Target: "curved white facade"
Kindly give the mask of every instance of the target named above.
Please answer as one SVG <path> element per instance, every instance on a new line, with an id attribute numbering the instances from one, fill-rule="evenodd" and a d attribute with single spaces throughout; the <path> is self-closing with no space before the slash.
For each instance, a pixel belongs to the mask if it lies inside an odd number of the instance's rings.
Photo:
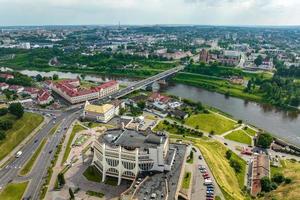
<path id="1" fill-rule="evenodd" d="M 148 171 L 158 171 L 162 172 L 169 169 L 171 167 L 166 163 L 165 159 L 168 153 L 169 143 L 168 139 L 164 135 L 164 140 L 159 144 L 155 144 L 147 145 L 147 140 L 148 136 L 144 136 L 145 140 L 146 147 L 144 146 L 140 148 L 132 148 L 132 150 L 126 150 L 129 148 L 120 145 L 116 146 L 113 144 L 111 145 L 98 139 L 94 140 L 94 153 L 93 160 L 92 164 L 102 173 L 102 181 L 105 181 L 106 176 L 110 176 L 118 178 L 118 184 L 120 184 L 122 179 L 134 180 L 139 172 Z M 126 132 L 125 130 L 119 137 L 123 137 Z M 137 138 L 132 138 L 130 139 L 134 140 Z M 118 140 L 119 138 L 115 139 Z"/>

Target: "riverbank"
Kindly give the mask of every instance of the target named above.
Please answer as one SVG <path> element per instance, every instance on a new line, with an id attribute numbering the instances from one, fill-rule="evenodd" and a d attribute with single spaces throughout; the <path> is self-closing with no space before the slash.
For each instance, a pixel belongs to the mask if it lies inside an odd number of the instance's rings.
<path id="1" fill-rule="evenodd" d="M 229 96 L 238 98 L 259 103 L 272 105 L 264 98 L 265 94 L 259 91 L 259 89 L 255 89 L 252 93 L 244 92 L 244 91 L 246 87 L 242 85 L 233 84 L 224 78 L 220 78 L 218 77 L 199 74 L 184 72 L 180 72 L 174 77 L 170 80 L 174 83 L 179 83 L 193 86 L 205 89 L 213 92 L 217 92 L 226 96 L 224 97 L 229 97 Z M 277 107 L 285 111 L 296 111 L 300 112 L 298 108 L 290 106 L 285 106 L 271 105 Z"/>

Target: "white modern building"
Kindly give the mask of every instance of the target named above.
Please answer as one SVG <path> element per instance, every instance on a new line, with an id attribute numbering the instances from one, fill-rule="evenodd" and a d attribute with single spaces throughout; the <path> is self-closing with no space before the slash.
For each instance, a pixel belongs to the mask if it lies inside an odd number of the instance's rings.
<path id="1" fill-rule="evenodd" d="M 140 172 L 146 172 L 155 171 L 157 172 L 170 171 L 176 154 L 176 149 L 169 149 L 169 138 L 164 134 L 157 134 L 150 132 L 144 132 L 135 130 L 121 129 L 116 129 L 112 130 L 109 130 L 104 134 L 95 139 L 93 145 L 94 153 L 92 165 L 102 173 L 102 181 L 105 181 L 106 177 L 109 176 L 118 178 L 118 184 L 120 184 L 122 179 L 134 180 Z"/>

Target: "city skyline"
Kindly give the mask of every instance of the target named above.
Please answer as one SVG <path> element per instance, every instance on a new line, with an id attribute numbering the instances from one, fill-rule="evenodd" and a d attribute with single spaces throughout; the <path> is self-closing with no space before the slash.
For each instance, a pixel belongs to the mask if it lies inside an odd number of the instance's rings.
<path id="1" fill-rule="evenodd" d="M 121 20 L 121 24 L 132 25 L 174 24 L 216 25 L 235 26 L 251 26 L 255 25 L 262 26 L 278 26 L 287 25 L 292 26 L 299 25 L 298 19 L 300 18 L 300 13 L 296 11 L 300 6 L 300 2 L 295 0 L 282 1 L 276 0 L 270 0 L 266 1 L 258 0 L 246 0 L 242 1 L 232 0 L 219 0 L 215 1 L 207 0 L 156 0 L 152 1 L 146 0 L 127 0 L 120 2 L 116 0 L 102 0 L 98 1 L 92 0 L 87 3 L 77 0 L 69 0 L 53 1 L 45 0 L 42 2 L 35 0 L 29 0 L 23 1 L 15 0 L 11 1 L 5 0 L 0 0 L 1 7 L 0 10 L 0 26 L 35 25 L 81 25 L 85 24 L 96 25 L 105 25 L 118 24 Z"/>

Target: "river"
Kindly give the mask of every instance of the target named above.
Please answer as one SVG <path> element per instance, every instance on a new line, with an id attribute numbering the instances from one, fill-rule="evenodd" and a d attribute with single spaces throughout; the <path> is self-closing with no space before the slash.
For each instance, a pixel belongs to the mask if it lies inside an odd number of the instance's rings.
<path id="1" fill-rule="evenodd" d="M 230 115 L 236 119 L 240 119 L 255 126 L 273 134 L 274 135 L 298 146 L 300 146 L 300 118 L 297 113 L 284 111 L 275 108 L 269 105 L 265 105 L 257 103 L 251 102 L 246 101 L 238 98 L 231 97 L 227 98 L 222 94 L 212 92 L 199 88 L 182 84 L 169 85 L 170 86 L 164 90 L 169 94 L 193 100 L 202 102 L 202 103 L 218 109 Z"/>
<path id="2" fill-rule="evenodd" d="M 180 84 L 174 84 L 167 87 L 163 91 L 183 98 L 187 98 L 195 101 L 199 101 L 209 106 L 214 107 L 230 115 L 236 119 L 240 119 L 255 126 L 273 134 L 274 135 L 298 146 L 300 146 L 300 118 L 297 113 L 279 110 L 271 106 L 246 101 L 241 99 L 230 97 L 228 98 L 221 94 L 205 90 L 192 86 Z M 91 75 L 86 75 L 84 79 L 97 82 L 103 82 L 114 79 L 124 85 L 130 85 L 137 79 L 126 78 L 122 77 Z M 81 74 L 75 73 L 54 71 L 50 72 L 44 72 L 28 70 L 22 70 L 21 73 L 31 76 L 35 76 L 40 73 L 43 76 L 51 76 L 54 74 L 58 74 L 60 78 L 76 78 Z"/>

